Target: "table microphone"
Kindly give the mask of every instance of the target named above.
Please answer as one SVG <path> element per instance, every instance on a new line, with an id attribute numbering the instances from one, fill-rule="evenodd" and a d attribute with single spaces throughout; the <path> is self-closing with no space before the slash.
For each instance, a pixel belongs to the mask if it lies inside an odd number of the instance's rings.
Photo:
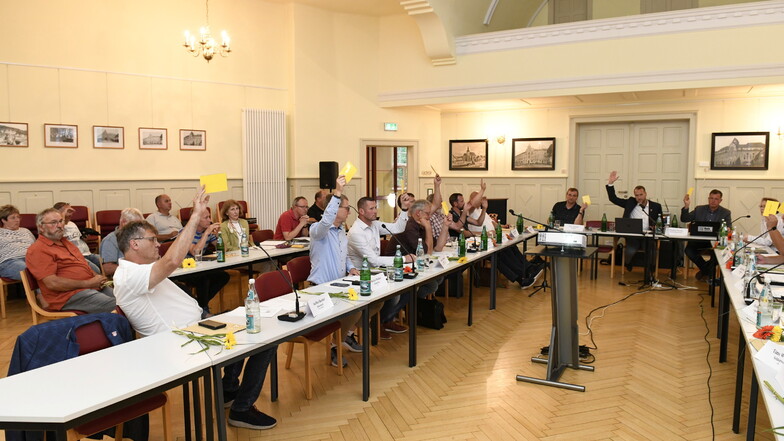
<path id="1" fill-rule="evenodd" d="M 776 265 L 764 271 L 760 272 L 751 278 L 746 286 L 744 296 L 744 301 L 748 306 L 752 303 L 754 299 L 750 296 L 750 288 L 752 283 L 755 283 L 754 280 L 780 266 L 784 265 L 784 262 Z"/>
<path id="2" fill-rule="evenodd" d="M 290 312 L 279 315 L 277 318 L 282 321 L 295 322 L 304 318 L 306 314 L 300 310 L 299 297 L 297 289 L 291 282 L 291 280 L 284 275 L 278 264 L 260 244 L 259 247 L 265 254 L 275 265 L 275 269 L 292 290 L 295 295 L 295 310 Z"/>
<path id="3" fill-rule="evenodd" d="M 521 218 L 530 222 L 534 223 L 538 225 L 543 225 L 546 231 L 552 230 L 559 231 L 551 227 L 546 223 L 541 222 L 536 220 L 525 217 L 519 214 L 516 214 L 513 209 L 508 209 L 509 213 L 516 217 Z"/>
<path id="4" fill-rule="evenodd" d="M 747 214 L 747 215 L 740 216 L 737 218 L 731 221 L 731 224 L 733 224 L 740 219 L 745 218 L 751 218 L 751 215 Z"/>

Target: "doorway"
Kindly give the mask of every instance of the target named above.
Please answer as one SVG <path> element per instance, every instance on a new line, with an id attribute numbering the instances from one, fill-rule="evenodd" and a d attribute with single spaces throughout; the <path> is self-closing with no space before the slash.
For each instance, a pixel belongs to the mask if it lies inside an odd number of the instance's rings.
<path id="1" fill-rule="evenodd" d="M 367 167 L 367 182 L 366 195 L 377 202 L 378 212 L 378 218 L 386 221 L 390 221 L 396 218 L 399 210 L 396 204 L 397 195 L 405 191 L 409 191 L 410 146 L 370 145 L 366 145 Z"/>
<path id="2" fill-rule="evenodd" d="M 622 216 L 623 209 L 612 204 L 607 197 L 605 186 L 610 172 L 616 170 L 620 178 L 615 184 L 617 195 L 621 198 L 631 197 L 634 186 L 641 185 L 645 187 L 650 200 L 660 203 L 665 213 L 679 213 L 683 197 L 688 188 L 690 120 L 666 120 L 577 124 L 577 186 L 582 194 L 590 194 L 592 204 L 587 220 L 599 220 L 605 212 L 610 220 Z"/>

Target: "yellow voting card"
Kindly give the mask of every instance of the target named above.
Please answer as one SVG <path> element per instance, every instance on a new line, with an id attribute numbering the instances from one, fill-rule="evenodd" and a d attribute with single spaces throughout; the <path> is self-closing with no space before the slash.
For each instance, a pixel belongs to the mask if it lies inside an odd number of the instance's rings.
<path id="1" fill-rule="evenodd" d="M 341 170 L 339 174 L 344 175 L 346 179 L 346 183 L 349 183 L 357 171 L 357 169 L 351 162 L 347 162 Z"/>
<path id="2" fill-rule="evenodd" d="M 688 190 L 687 194 L 690 198 L 691 197 L 694 191 L 694 187 L 690 187 Z"/>
<path id="3" fill-rule="evenodd" d="M 220 174 L 205 175 L 200 177 L 200 185 L 204 185 L 206 193 L 210 194 L 211 193 L 223 192 L 228 190 L 227 177 L 226 173 L 218 173 Z"/>
<path id="4" fill-rule="evenodd" d="M 583 203 L 586 205 L 591 205 L 591 200 L 589 195 L 584 195 L 582 198 Z"/>
<path id="5" fill-rule="evenodd" d="M 767 216 L 772 214 L 776 214 L 778 210 L 779 206 L 779 202 L 775 201 L 768 200 L 767 202 L 766 200 L 766 205 L 763 214 L 763 216 Z"/>
<path id="6" fill-rule="evenodd" d="M 442 201 L 442 207 L 444 214 L 448 214 L 450 210 L 450 206 L 448 205 L 446 201 Z"/>

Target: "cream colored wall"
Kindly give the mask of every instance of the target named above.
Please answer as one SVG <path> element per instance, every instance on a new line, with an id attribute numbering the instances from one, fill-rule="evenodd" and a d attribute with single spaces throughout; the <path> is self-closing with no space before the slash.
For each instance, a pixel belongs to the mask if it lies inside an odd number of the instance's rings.
<path id="1" fill-rule="evenodd" d="M 365 153 L 360 145 L 360 139 L 392 140 L 415 139 L 420 141 L 420 152 L 440 148 L 440 115 L 436 110 L 381 109 L 376 102 L 380 61 L 398 50 L 397 44 L 387 47 L 381 46 L 378 37 L 379 24 L 377 18 L 345 14 L 335 14 L 307 6 L 293 5 L 294 24 L 293 39 L 295 43 L 291 140 L 289 156 L 289 178 L 314 178 L 318 176 L 318 161 L 336 161 L 343 165 L 348 160 L 359 167 L 358 178 L 364 175 Z M 398 122 L 398 132 L 384 132 L 383 122 Z M 416 30 L 415 38 L 399 44 L 422 47 Z"/>
<path id="2" fill-rule="evenodd" d="M 213 34 L 224 28 L 232 35 L 233 53 L 227 58 L 218 57 L 211 62 L 189 56 L 181 45 L 184 28 L 196 33 L 204 21 L 203 4 L 181 0 L 162 2 L 144 0 L 133 2 L 108 2 L 100 0 L 79 0 L 70 2 L 26 1 L 1 1 L 5 25 L 0 30 L 0 37 L 15 43 L 6 46 L 0 58 L 0 120 L 29 123 L 30 148 L 0 148 L 4 170 L 1 181 L 100 180 L 130 180 L 191 179 L 202 174 L 225 172 L 232 178 L 242 178 L 241 109 L 245 107 L 288 110 L 290 79 L 289 9 L 285 5 L 251 0 L 215 0 L 210 3 Z M 43 123 L 78 124 L 80 146 L 76 149 L 43 148 Z M 93 149 L 92 125 L 124 126 L 125 150 Z M 141 151 L 138 147 L 138 127 L 167 128 L 169 149 L 165 151 Z M 179 151 L 179 129 L 207 130 L 207 152 Z"/>

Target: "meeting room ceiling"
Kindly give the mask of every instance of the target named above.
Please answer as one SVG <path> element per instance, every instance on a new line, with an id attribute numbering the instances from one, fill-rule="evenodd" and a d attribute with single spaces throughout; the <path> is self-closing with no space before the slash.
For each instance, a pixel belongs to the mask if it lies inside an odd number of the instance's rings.
<path id="1" fill-rule="evenodd" d="M 374 16 L 382 16 L 400 14 L 405 12 L 403 8 L 398 0 L 271 0 L 280 3 L 297 3 L 335 12 Z"/>
<path id="2" fill-rule="evenodd" d="M 427 105 L 425 107 L 447 113 L 544 108 L 580 107 L 612 105 L 636 105 L 657 103 L 699 101 L 714 99 L 731 99 L 778 96 L 784 96 L 784 84 L 771 85 L 739 86 L 681 89 L 629 92 L 621 92 L 579 95 L 571 95 L 547 97 L 525 97 L 517 99 L 511 99 L 476 101 L 463 101 L 459 102 Z"/>

